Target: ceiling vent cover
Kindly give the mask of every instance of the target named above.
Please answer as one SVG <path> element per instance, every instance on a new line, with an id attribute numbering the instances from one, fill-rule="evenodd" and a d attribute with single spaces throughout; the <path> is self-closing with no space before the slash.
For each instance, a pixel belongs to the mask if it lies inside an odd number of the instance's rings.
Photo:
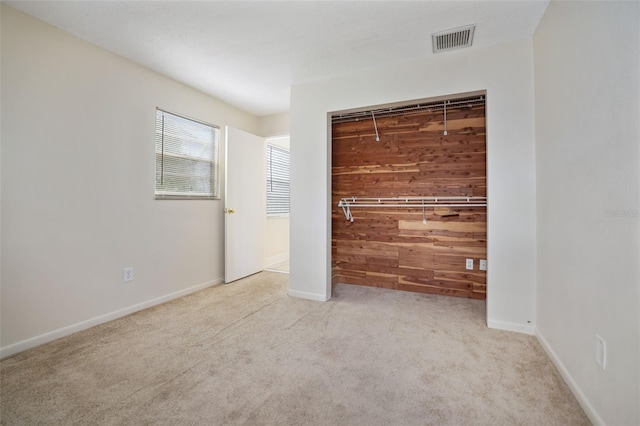
<path id="1" fill-rule="evenodd" d="M 472 44 L 475 27 L 475 25 L 471 25 L 467 26 L 444 31 L 432 34 L 433 52 L 437 53 L 450 50 L 462 48 L 471 46 Z"/>

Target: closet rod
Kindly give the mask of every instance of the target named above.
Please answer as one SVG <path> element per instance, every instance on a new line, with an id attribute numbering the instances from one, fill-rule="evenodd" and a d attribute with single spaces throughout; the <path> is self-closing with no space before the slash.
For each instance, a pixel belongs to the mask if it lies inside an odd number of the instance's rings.
<path id="1" fill-rule="evenodd" d="M 389 197 L 371 198 L 373 197 L 361 198 L 354 197 L 348 198 L 343 198 L 338 202 L 338 207 L 342 208 L 347 220 L 354 221 L 351 211 L 352 207 L 367 208 L 415 208 L 436 207 L 450 207 L 469 208 L 486 207 L 486 197 L 474 196 L 467 197 L 461 196 L 447 196 L 433 197 Z"/>
<path id="2" fill-rule="evenodd" d="M 474 201 L 486 201 L 487 198 L 483 196 L 432 196 L 418 197 L 412 196 L 410 197 L 346 197 L 341 199 L 339 203 L 358 205 L 364 202 L 364 203 L 377 202 L 376 206 L 386 202 L 402 202 L 406 203 L 425 202 L 434 202 L 459 201 L 463 201 L 467 202 Z"/>
<path id="3" fill-rule="evenodd" d="M 484 105 L 486 101 L 483 94 L 475 97 L 452 99 L 435 102 L 429 102 L 393 107 L 376 109 L 335 115 L 331 118 L 333 123 L 339 123 L 351 121 L 358 121 L 361 119 L 368 118 L 373 113 L 378 117 L 387 117 L 405 114 L 418 113 L 425 110 L 436 111 L 442 109 L 446 106 L 448 108 L 460 106 L 471 106 Z"/>

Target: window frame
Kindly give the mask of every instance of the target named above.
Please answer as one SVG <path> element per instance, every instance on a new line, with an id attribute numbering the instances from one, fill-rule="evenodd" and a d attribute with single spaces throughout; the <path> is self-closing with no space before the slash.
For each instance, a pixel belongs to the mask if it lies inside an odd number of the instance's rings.
<path id="1" fill-rule="evenodd" d="M 157 176 L 159 164 L 158 159 L 158 153 L 161 159 L 160 164 L 164 167 L 165 152 L 158 152 L 157 143 L 159 130 L 158 125 L 158 113 L 166 114 L 213 129 L 215 138 L 212 144 L 212 149 L 210 183 L 211 193 L 195 193 L 166 191 L 158 190 L 157 181 L 157 177 L 154 180 L 154 200 L 221 200 L 220 181 L 221 166 L 220 159 L 220 145 L 221 131 L 220 126 L 184 115 L 175 113 L 159 107 L 156 107 L 155 115 L 154 152 L 155 175 Z M 202 158 L 187 156 L 183 157 L 196 160 L 202 160 Z M 163 134 L 165 133 L 163 128 Z"/>

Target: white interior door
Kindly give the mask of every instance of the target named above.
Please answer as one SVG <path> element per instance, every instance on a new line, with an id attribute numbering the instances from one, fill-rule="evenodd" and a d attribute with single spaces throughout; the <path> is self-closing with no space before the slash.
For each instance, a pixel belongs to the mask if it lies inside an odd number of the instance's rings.
<path id="1" fill-rule="evenodd" d="M 266 212 L 265 141 L 258 136 L 227 126 L 226 131 L 226 153 L 225 206 L 225 282 L 230 282 L 264 270 L 264 259 Z"/>

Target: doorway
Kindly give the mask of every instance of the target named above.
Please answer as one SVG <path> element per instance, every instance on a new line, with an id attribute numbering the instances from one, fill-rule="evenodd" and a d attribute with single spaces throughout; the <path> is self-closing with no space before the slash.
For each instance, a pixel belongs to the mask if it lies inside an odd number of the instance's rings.
<path id="1" fill-rule="evenodd" d="M 487 266 L 487 202 L 485 98 L 483 92 L 436 99 L 423 100 L 389 107 L 372 107 L 362 111 L 332 114 L 332 274 L 334 282 L 486 300 Z"/>
<path id="2" fill-rule="evenodd" d="M 289 217 L 290 209 L 290 140 L 288 136 L 272 137 L 266 139 L 266 182 L 267 208 L 265 244 L 265 270 L 274 272 L 289 273 L 289 236 L 290 222 Z"/>

